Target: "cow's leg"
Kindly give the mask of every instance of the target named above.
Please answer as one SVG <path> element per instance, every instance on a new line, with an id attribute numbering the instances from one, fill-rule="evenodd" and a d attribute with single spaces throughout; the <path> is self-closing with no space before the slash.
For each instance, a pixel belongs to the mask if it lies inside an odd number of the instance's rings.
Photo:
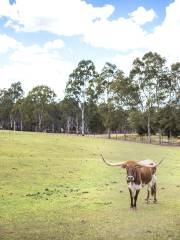
<path id="1" fill-rule="evenodd" d="M 132 190 L 129 188 L 130 197 L 131 201 L 130 207 L 132 210 L 133 206 L 133 201 Z"/>
<path id="2" fill-rule="evenodd" d="M 147 192 L 147 198 L 145 199 L 148 205 L 149 202 L 150 192 L 149 188 L 148 187 Z"/>
<path id="3" fill-rule="evenodd" d="M 152 202 L 156 203 L 157 201 L 156 195 L 157 189 L 156 181 L 157 181 L 156 175 L 154 173 L 152 180 L 151 194 L 154 198 L 154 201 Z"/>
<path id="4" fill-rule="evenodd" d="M 134 207 L 136 210 L 136 204 L 138 196 L 140 190 L 136 190 L 136 193 L 134 199 Z"/>
<path id="5" fill-rule="evenodd" d="M 152 194 L 154 197 L 154 201 L 152 202 L 156 203 L 157 202 L 156 193 L 157 192 L 156 183 L 152 186 L 152 193 L 154 194 Z"/>
<path id="6" fill-rule="evenodd" d="M 148 184 L 147 191 L 147 196 L 145 200 L 146 200 L 147 204 L 149 203 L 150 194 L 150 190 L 152 194 L 151 188 L 152 189 L 150 185 L 151 184 Z"/>

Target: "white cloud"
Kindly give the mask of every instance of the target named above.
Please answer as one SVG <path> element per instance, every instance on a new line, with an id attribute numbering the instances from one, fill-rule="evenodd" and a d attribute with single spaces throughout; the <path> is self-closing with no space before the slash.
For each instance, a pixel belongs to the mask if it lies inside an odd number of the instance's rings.
<path id="1" fill-rule="evenodd" d="M 4 34 L 0 34 L 0 53 L 6 53 L 11 50 L 14 49 L 16 49 L 21 46 L 21 43 L 17 42 L 14 38 L 7 36 L 9 35 Z"/>
<path id="2" fill-rule="evenodd" d="M 156 51 L 161 54 L 165 56 L 170 62 L 175 61 L 180 61 L 180 54 L 179 56 L 180 48 L 180 13 L 179 15 L 180 9 L 180 0 L 176 0 L 168 6 L 167 5 L 166 11 L 166 15 L 164 20 L 161 25 L 157 26 L 152 34 L 149 34 L 146 40 L 150 49 L 153 51 Z"/>
<path id="3" fill-rule="evenodd" d="M 59 49 L 66 47 L 65 46 L 64 40 L 63 42 L 61 39 L 55 39 L 57 40 L 47 42 L 44 44 L 44 48 L 48 50 Z"/>
<path id="4" fill-rule="evenodd" d="M 0 0 L 0 16 L 7 16 L 11 19 L 6 26 L 10 26 L 14 27 L 17 31 L 26 31 L 31 32 L 43 30 L 62 35 L 70 36 L 83 34 L 87 26 L 97 19 L 105 19 L 109 17 L 112 13 L 114 11 L 114 7 L 111 5 L 106 5 L 102 7 L 93 7 L 92 5 L 80 0 L 42 0 L 18 0 L 17 3 L 12 6 L 9 5 L 7 0 Z"/>
<path id="5" fill-rule="evenodd" d="M 43 30 L 60 35 L 71 36 L 78 35 L 82 35 L 82 39 L 87 43 L 95 47 L 107 48 L 125 52 L 138 50 L 142 49 L 159 51 L 168 55 L 172 55 L 171 51 L 177 56 L 177 48 L 179 51 L 180 29 L 180 17 L 179 13 L 180 9 L 180 0 L 176 0 L 167 7 L 165 19 L 162 24 L 158 26 L 150 33 L 144 30 L 143 26 L 146 22 L 153 21 L 156 16 L 155 10 L 151 9 L 147 10 L 141 6 L 129 14 L 129 18 L 124 18 L 120 17 L 111 21 L 109 18 L 113 13 L 115 9 L 112 5 L 105 5 L 101 7 L 95 7 L 85 1 L 79 0 L 30 0 L 18 0 L 16 4 L 10 6 L 7 0 L 0 0 L 0 16 L 6 16 L 10 18 L 8 22 L 4 25 L 14 27 L 18 31 L 25 31 L 34 32 Z M 63 47 L 63 42 L 55 42 L 51 43 L 48 43 L 48 46 L 54 48 L 55 44 L 57 48 Z"/>
<path id="6" fill-rule="evenodd" d="M 10 58 L 11 64 L 0 67 L 0 75 L 3 80 L 1 83 L 1 88 L 6 87 L 6 88 L 13 82 L 20 81 L 26 92 L 26 93 L 34 87 L 38 85 L 44 84 L 49 86 L 55 91 L 58 96 L 63 97 L 63 94 L 67 80 L 69 75 L 75 67 L 73 63 L 65 61 L 58 52 L 54 51 L 49 51 L 46 46 L 51 43 L 48 42 L 42 47 L 38 45 L 26 46 L 21 46 L 11 54 Z"/>
<path id="7" fill-rule="evenodd" d="M 92 46 L 118 50 L 125 52 L 132 49 L 143 48 L 145 45 L 145 39 L 146 33 L 141 27 L 134 23 L 131 19 L 119 18 L 119 19 L 111 21 L 107 20 L 101 20 L 93 23 L 90 27 L 86 29 L 84 36 L 84 41 L 87 43 L 91 44 Z"/>
<path id="8" fill-rule="evenodd" d="M 149 22 L 153 21 L 156 16 L 156 14 L 154 10 L 153 9 L 147 10 L 143 7 L 141 6 L 142 7 L 138 7 L 136 10 L 129 14 L 129 15 L 133 21 L 139 25 L 142 25 L 148 22 Z"/>
<path id="9" fill-rule="evenodd" d="M 17 3 L 12 6 L 9 5 L 7 0 L 0 0 L 0 16 L 4 15 L 10 18 L 5 25 L 7 27 L 12 27 L 17 31 L 25 31 L 29 32 L 46 31 L 60 35 L 71 36 L 78 35 L 82 35 L 85 42 L 95 47 L 99 47 L 125 51 L 140 48 L 144 48 L 145 44 L 145 38 L 147 34 L 140 25 L 148 21 L 152 21 L 156 13 L 151 9 L 147 10 L 142 7 L 140 7 L 135 11 L 129 14 L 130 18 L 123 18 L 121 17 L 112 21 L 108 19 L 113 13 L 115 9 L 112 5 L 105 5 L 101 7 L 95 7 L 85 1 L 79 0 L 45 0 L 47 1 L 41 0 L 18 0 Z"/>
<path id="10" fill-rule="evenodd" d="M 17 31 L 21 31 L 34 32 L 43 30 L 60 35 L 71 36 L 78 35 L 82 35 L 85 42 L 94 46 L 126 51 L 127 49 L 142 48 L 144 44 L 144 39 L 146 32 L 135 22 L 135 18 L 141 17 L 141 21 L 149 21 L 153 10 L 146 11 L 143 7 L 143 12 L 141 8 L 140 8 L 133 12 L 134 17 L 127 18 L 121 18 L 111 21 L 109 19 L 115 9 L 112 5 L 105 5 L 101 7 L 95 7 L 85 1 L 79 0 L 45 0 L 47 1 L 41 0 L 18 0 L 15 5 L 7 7 L 8 4 L 7 0 L 0 0 L 0 6 L 2 1 L 4 6 L 0 10 L 0 15 L 8 16 L 10 19 L 5 26 L 13 27 Z M 4 1 L 7 2 L 5 6 Z"/>

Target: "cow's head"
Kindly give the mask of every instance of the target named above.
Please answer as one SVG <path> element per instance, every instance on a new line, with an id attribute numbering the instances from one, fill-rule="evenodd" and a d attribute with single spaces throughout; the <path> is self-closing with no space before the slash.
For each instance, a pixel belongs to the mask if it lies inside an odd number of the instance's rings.
<path id="1" fill-rule="evenodd" d="M 121 167 L 126 169 L 127 175 L 127 183 L 134 182 L 135 182 L 135 181 L 138 177 L 139 173 L 139 169 L 143 166 L 141 164 L 140 166 L 137 162 L 133 161 L 128 161 L 123 163 L 122 163 Z"/>

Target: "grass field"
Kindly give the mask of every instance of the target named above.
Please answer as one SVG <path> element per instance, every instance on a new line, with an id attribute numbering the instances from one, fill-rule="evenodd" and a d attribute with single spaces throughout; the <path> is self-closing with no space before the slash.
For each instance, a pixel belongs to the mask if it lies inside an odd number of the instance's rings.
<path id="1" fill-rule="evenodd" d="M 64 135 L 12 132 L 0 131 L 0 240 L 25 240 L 32 240 L 36 239 L 47 240 L 76 240 L 80 239 L 87 240 L 112 240 L 125 239 L 154 240 L 167 240 L 180 239 L 180 148 L 151 145 L 86 137 L 80 137 L 69 135 Z M 146 189 L 141 190 L 138 201 L 138 211 L 129 210 L 129 195 L 125 179 L 125 170 L 106 166 L 98 154 L 102 152 L 105 158 L 112 161 L 122 161 L 130 159 L 139 160 L 149 158 L 159 161 L 164 156 L 168 154 L 167 158 L 158 169 L 158 203 L 147 205 L 144 200 L 146 193 Z"/>

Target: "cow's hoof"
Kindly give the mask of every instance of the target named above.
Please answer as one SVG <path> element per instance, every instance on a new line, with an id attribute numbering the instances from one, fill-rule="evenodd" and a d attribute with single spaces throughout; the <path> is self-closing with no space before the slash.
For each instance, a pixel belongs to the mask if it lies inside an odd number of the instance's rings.
<path id="1" fill-rule="evenodd" d="M 136 207 L 134 206 L 132 207 L 131 205 L 130 210 L 132 211 L 136 211 Z"/>
<path id="2" fill-rule="evenodd" d="M 153 203 L 156 204 L 157 202 L 157 200 L 154 200 Z"/>

